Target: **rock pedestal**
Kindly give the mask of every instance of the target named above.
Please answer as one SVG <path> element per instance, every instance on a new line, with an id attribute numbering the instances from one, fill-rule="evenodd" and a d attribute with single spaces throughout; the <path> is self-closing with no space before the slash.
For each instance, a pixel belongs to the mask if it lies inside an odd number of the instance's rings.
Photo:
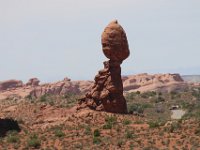
<path id="1" fill-rule="evenodd" d="M 94 110 L 104 111 L 116 113 L 127 113 L 127 108 L 126 101 L 123 95 L 123 86 L 121 76 L 121 68 L 120 66 L 123 60 L 127 58 L 129 55 L 128 41 L 127 40 L 126 35 L 123 29 L 118 23 L 117 21 L 113 21 L 106 27 L 102 35 L 102 46 L 103 52 L 106 57 L 110 59 L 110 60 L 104 62 L 104 69 L 99 71 L 97 75 L 95 77 L 95 82 L 93 86 L 91 91 L 87 93 L 84 97 L 79 100 L 79 103 L 77 108 L 78 110 L 87 107 Z"/>

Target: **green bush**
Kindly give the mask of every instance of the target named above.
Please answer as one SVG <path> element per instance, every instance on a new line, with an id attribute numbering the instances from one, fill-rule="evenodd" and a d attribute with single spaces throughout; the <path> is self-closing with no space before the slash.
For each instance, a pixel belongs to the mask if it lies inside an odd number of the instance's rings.
<path id="1" fill-rule="evenodd" d="M 103 129 L 111 129 L 116 122 L 117 122 L 117 118 L 114 116 L 107 116 L 105 119 L 106 122 L 104 126 L 103 124 Z"/>
<path id="2" fill-rule="evenodd" d="M 41 103 L 42 102 L 46 102 L 48 98 L 47 97 L 49 96 L 45 95 L 42 95 L 40 98 Z"/>
<path id="3" fill-rule="evenodd" d="M 200 129 L 199 128 L 195 130 L 195 134 L 199 136 L 200 136 Z"/>
<path id="4" fill-rule="evenodd" d="M 128 130 L 125 132 L 125 137 L 128 139 L 132 139 L 133 137 L 133 133 Z"/>
<path id="5" fill-rule="evenodd" d="M 173 122 L 170 126 L 169 131 L 171 132 L 175 132 L 173 131 L 177 130 L 181 128 L 181 126 L 180 122 Z"/>
<path id="6" fill-rule="evenodd" d="M 130 103 L 132 104 L 128 104 L 127 108 L 128 106 L 128 113 L 131 113 L 136 112 L 140 114 L 144 114 L 143 113 L 146 108 L 152 108 L 153 106 L 151 104 L 147 103 Z"/>
<path id="7" fill-rule="evenodd" d="M 146 99 L 147 98 L 153 97 L 156 96 L 157 93 L 154 91 L 147 91 L 149 92 L 145 92 L 141 94 L 141 97 Z"/>
<path id="8" fill-rule="evenodd" d="M 41 144 L 41 142 L 38 138 L 36 134 L 34 134 L 30 136 L 27 142 L 28 143 L 28 147 L 39 148 L 40 148 Z"/>
<path id="9" fill-rule="evenodd" d="M 61 137 L 65 136 L 65 133 L 61 132 L 63 131 L 59 129 L 56 129 L 54 132 L 55 136 L 57 137 Z"/>
<path id="10" fill-rule="evenodd" d="M 20 140 L 17 134 L 17 131 L 13 130 L 14 131 L 10 131 L 8 132 L 7 141 L 10 143 L 16 143 L 20 141 Z"/>
<path id="11" fill-rule="evenodd" d="M 138 93 L 132 92 L 131 93 L 127 93 L 125 99 L 128 101 L 134 100 L 137 95 L 140 95 Z"/>
<path id="12" fill-rule="evenodd" d="M 100 135 L 100 131 L 97 129 L 95 129 L 93 133 L 94 138 L 95 137 L 99 137 Z"/>
<path id="13" fill-rule="evenodd" d="M 109 122 L 107 122 L 107 123 L 103 125 L 103 129 L 112 129 L 113 124 Z"/>
<path id="14" fill-rule="evenodd" d="M 163 97 L 159 96 L 159 97 L 155 99 L 155 103 L 164 102 L 165 100 Z"/>
<path id="15" fill-rule="evenodd" d="M 131 124 L 131 120 L 125 119 L 123 121 L 123 125 L 127 125 Z"/>
<path id="16" fill-rule="evenodd" d="M 20 141 L 18 136 L 14 135 L 10 135 L 7 137 L 7 141 L 10 143 L 16 143 Z"/>
<path id="17" fill-rule="evenodd" d="M 101 139 L 97 137 L 93 137 L 93 143 L 96 144 L 100 144 L 101 143 Z"/>
<path id="18" fill-rule="evenodd" d="M 91 130 L 90 126 L 86 126 L 85 128 L 85 132 L 83 132 L 87 135 L 90 135 L 91 134 Z"/>
<path id="19" fill-rule="evenodd" d="M 158 128 L 160 125 L 158 121 L 151 121 L 149 122 L 148 123 L 149 127 L 152 128 Z"/>
<path id="20" fill-rule="evenodd" d="M 198 89 L 194 89 L 192 92 L 192 96 L 196 98 L 198 100 L 200 100 L 200 91 Z"/>

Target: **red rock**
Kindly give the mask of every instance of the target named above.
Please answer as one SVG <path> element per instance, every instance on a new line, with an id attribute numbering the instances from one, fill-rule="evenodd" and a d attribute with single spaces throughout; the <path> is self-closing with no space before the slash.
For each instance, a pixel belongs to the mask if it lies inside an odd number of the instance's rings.
<path id="1" fill-rule="evenodd" d="M 0 91 L 5 90 L 7 90 L 13 88 L 22 87 L 23 86 L 23 82 L 19 80 L 9 80 L 1 82 L 0 83 Z"/>
<path id="2" fill-rule="evenodd" d="M 134 92 L 138 91 L 142 92 L 151 91 L 167 92 L 176 91 L 183 91 L 183 90 L 188 88 L 188 84 L 184 82 L 180 75 L 178 74 L 156 74 L 152 75 L 145 73 L 142 74 L 126 76 L 126 78 L 123 83 L 125 93 L 126 92 Z"/>
<path id="3" fill-rule="evenodd" d="M 129 48 L 127 39 L 126 34 L 122 27 L 118 23 L 116 19 L 115 21 L 113 21 L 107 26 L 102 34 L 102 43 L 103 51 L 106 57 L 110 59 L 110 60 L 117 61 L 122 61 L 126 59 L 129 55 Z"/>
<path id="4" fill-rule="evenodd" d="M 40 81 L 36 78 L 33 78 L 29 79 L 29 80 L 26 84 L 26 86 L 38 86 Z"/>
<path id="5" fill-rule="evenodd" d="M 49 84 L 44 84 L 40 86 L 38 86 L 32 89 L 31 93 L 30 91 L 30 96 L 35 97 L 39 97 L 46 94 L 63 95 L 64 95 L 68 93 L 80 93 L 79 89 L 77 85 L 72 83 L 70 80 L 71 79 L 65 78 L 64 80 Z"/>
<path id="6" fill-rule="evenodd" d="M 79 110 L 83 108 L 88 107 L 92 109 L 100 111 L 104 111 L 116 113 L 127 113 L 127 108 L 126 101 L 123 95 L 123 86 L 121 76 L 121 68 L 120 66 L 123 60 L 127 58 L 129 55 L 128 41 L 127 40 L 126 35 L 123 29 L 118 23 L 117 21 L 113 21 L 106 27 L 102 35 L 102 45 L 103 51 L 106 57 L 110 59 L 109 61 L 105 61 L 104 64 L 104 69 L 99 71 L 97 75 L 95 77 L 95 82 L 93 86 L 92 85 L 92 90 L 86 94 L 86 96 L 81 99 L 80 98 L 79 104 L 77 108 Z"/>

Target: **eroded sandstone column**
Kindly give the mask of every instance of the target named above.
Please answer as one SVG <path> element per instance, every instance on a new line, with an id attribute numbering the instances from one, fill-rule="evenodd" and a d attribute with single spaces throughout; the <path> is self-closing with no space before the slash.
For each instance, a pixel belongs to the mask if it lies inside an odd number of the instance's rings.
<path id="1" fill-rule="evenodd" d="M 102 34 L 102 46 L 103 52 L 105 55 L 109 60 L 104 62 L 104 69 L 100 70 L 96 76 L 95 77 L 95 82 L 93 86 L 91 91 L 85 95 L 86 96 L 81 99 L 80 98 L 79 104 L 77 108 L 78 110 L 85 107 L 88 107 L 95 110 L 99 110 L 104 111 L 118 113 L 127 113 L 127 108 L 126 101 L 123 95 L 123 86 L 121 76 L 121 69 L 120 65 L 124 59 L 125 60 L 129 55 L 129 50 L 128 43 L 125 32 L 121 26 L 119 25 L 117 21 L 112 21 L 104 30 Z"/>

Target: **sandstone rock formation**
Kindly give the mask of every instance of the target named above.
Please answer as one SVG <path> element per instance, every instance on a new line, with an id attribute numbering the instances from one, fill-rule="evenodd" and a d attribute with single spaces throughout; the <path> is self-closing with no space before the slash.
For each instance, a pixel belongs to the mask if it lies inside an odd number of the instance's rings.
<path id="1" fill-rule="evenodd" d="M 124 91 L 127 92 L 134 92 L 138 91 L 142 92 L 151 91 L 167 92 L 176 91 L 182 91 L 187 88 L 188 88 L 188 84 L 184 82 L 180 75 L 178 74 L 157 74 L 151 75 L 146 73 L 142 73 L 144 74 L 132 75 L 123 77 L 123 81 Z"/>
<path id="2" fill-rule="evenodd" d="M 30 93 L 30 96 L 33 97 L 39 97 L 43 95 L 48 94 L 63 95 L 69 93 L 80 93 L 79 88 L 78 90 L 78 85 L 74 84 L 67 78 L 63 79 L 65 80 L 60 81 L 50 84 L 44 84 L 40 86 L 35 87 Z"/>
<path id="3" fill-rule="evenodd" d="M 0 91 L 5 90 L 7 90 L 13 88 L 22 87 L 23 86 L 23 82 L 19 80 L 6 80 L 8 81 L 0 82 Z"/>
<path id="4" fill-rule="evenodd" d="M 0 100 L 3 99 L 15 97 L 23 98 L 29 95 L 32 97 L 38 98 L 39 97 L 46 94 L 53 94 L 62 95 L 66 94 L 70 92 L 71 93 L 80 94 L 80 93 L 84 94 L 90 92 L 93 86 L 94 82 L 92 81 L 82 81 L 84 80 L 76 81 L 72 81 L 68 78 L 64 78 L 66 79 L 56 82 L 52 83 L 40 84 L 36 87 L 37 84 L 30 82 L 32 84 L 28 85 L 24 85 L 21 81 L 17 85 L 19 86 L 10 86 L 13 88 L 7 88 L 6 89 L 4 85 L 4 90 L 0 89 Z M 199 83 L 192 84 L 190 83 L 184 82 L 179 74 L 156 74 L 150 75 L 152 74 L 142 73 L 144 74 L 131 75 L 127 76 L 123 76 L 122 79 L 124 89 L 124 93 L 136 92 L 137 91 L 143 92 L 150 91 L 166 92 L 177 91 L 182 91 L 186 89 L 190 86 L 199 86 Z M 2 81 L 4 82 L 0 82 L 1 83 L 9 83 L 6 81 Z M 19 80 L 14 80 L 17 81 Z"/>
<path id="5" fill-rule="evenodd" d="M 117 21 L 113 21 L 106 27 L 102 35 L 102 43 L 103 51 L 106 57 L 110 59 L 110 60 L 104 62 L 104 69 L 99 71 L 99 72 L 95 77 L 95 82 L 92 88 L 91 92 L 88 92 L 85 97 L 81 98 L 79 102 L 78 110 L 84 108 L 84 107 L 88 107 L 91 109 L 117 113 L 127 113 L 127 108 L 126 101 L 123 95 L 123 86 L 121 76 L 121 70 L 120 65 L 124 59 L 126 59 L 129 55 L 128 41 L 127 40 L 126 35 L 123 29 L 118 23 Z"/>
<path id="6" fill-rule="evenodd" d="M 26 86 L 38 86 L 40 81 L 36 78 L 33 78 L 29 79 L 29 80 L 26 84 Z"/>

